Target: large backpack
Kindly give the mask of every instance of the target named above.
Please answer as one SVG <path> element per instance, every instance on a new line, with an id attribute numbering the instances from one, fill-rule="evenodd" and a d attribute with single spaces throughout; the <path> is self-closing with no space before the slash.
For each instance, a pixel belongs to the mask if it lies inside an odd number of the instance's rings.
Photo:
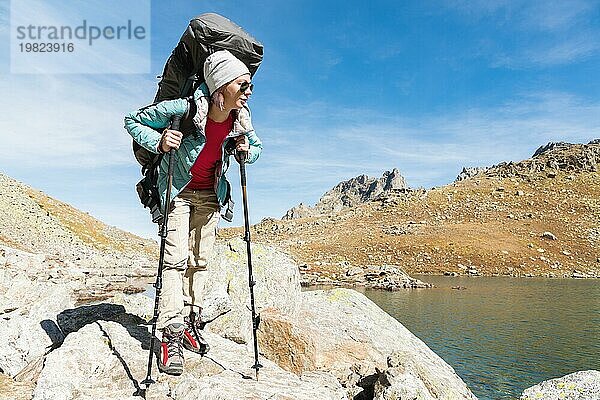
<path id="1" fill-rule="evenodd" d="M 186 114 L 181 121 L 180 130 L 185 136 L 194 132 L 193 118 L 195 113 L 195 103 L 192 98 L 194 92 L 204 80 L 203 69 L 204 62 L 208 56 L 216 51 L 226 49 L 248 66 L 252 76 L 256 72 L 262 60 L 263 54 L 263 45 L 245 31 L 239 26 L 223 16 L 213 13 L 206 13 L 192 19 L 165 65 L 154 101 L 154 105 L 160 101 L 187 97 L 190 105 Z M 158 178 L 158 169 L 163 154 L 154 154 L 133 141 L 133 151 L 136 159 L 142 166 L 142 173 L 144 177 L 136 187 L 141 203 L 151 211 L 153 223 L 162 223 L 162 216 L 157 182 Z"/>

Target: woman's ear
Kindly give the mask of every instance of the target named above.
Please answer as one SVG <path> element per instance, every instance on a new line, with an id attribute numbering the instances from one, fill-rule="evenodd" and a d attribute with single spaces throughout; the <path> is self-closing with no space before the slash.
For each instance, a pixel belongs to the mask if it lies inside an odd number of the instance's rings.
<path id="1" fill-rule="evenodd" d="M 212 102 L 215 106 L 219 108 L 220 112 L 224 110 L 224 96 L 220 89 L 213 94 L 211 98 Z"/>

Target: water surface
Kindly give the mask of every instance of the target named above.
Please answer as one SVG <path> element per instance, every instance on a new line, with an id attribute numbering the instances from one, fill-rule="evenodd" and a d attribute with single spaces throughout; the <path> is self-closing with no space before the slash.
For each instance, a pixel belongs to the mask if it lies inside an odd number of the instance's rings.
<path id="1" fill-rule="evenodd" d="M 517 399 L 524 389 L 544 380 L 587 369 L 600 369 L 600 280 L 551 279 L 535 278 L 528 279 L 493 277 L 463 277 L 415 276 L 420 279 L 434 284 L 437 288 L 390 292 L 378 290 L 357 289 L 398 320 L 452 366 L 479 399 Z M 453 290 L 452 286 L 464 286 L 467 290 Z"/>

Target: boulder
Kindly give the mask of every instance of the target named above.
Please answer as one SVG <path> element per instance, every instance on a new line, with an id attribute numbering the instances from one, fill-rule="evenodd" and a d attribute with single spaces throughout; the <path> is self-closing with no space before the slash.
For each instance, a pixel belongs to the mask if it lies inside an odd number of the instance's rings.
<path id="1" fill-rule="evenodd" d="M 545 381 L 524 390 L 519 400 L 535 400 L 539 399 L 550 400 L 583 400 L 600 399 L 600 371 L 594 370 L 586 370 L 577 372 L 558 378 Z"/>
<path id="2" fill-rule="evenodd" d="M 284 368 L 298 374 L 313 370 L 330 372 L 337 377 L 347 390 L 350 397 L 372 390 L 382 371 L 386 370 L 388 356 L 393 352 L 413 382 L 421 382 L 420 387 L 424 387 L 433 399 L 475 399 L 473 395 L 452 368 L 396 320 L 363 295 L 353 290 L 341 289 L 319 290 L 302 293 L 301 306 L 295 314 L 288 315 L 270 309 L 263 313 L 259 334 L 260 349 L 266 357 L 275 361 Z"/>
<path id="3" fill-rule="evenodd" d="M 29 364 L 40 358 L 57 343 L 62 342 L 63 334 L 57 327 L 56 319 L 58 314 L 65 309 L 73 307 L 75 303 L 74 290 L 79 286 L 77 282 L 64 283 L 60 284 L 46 281 L 46 275 L 42 272 L 44 265 L 44 256 L 19 251 L 10 248 L 6 253 L 7 259 L 4 269 L 0 270 L 0 314 L 2 318 L 0 325 L 0 342 L 6 344 L 0 354 L 0 369 L 13 377 Z"/>
<path id="4" fill-rule="evenodd" d="M 186 352 L 186 371 L 180 378 L 152 372 L 157 381 L 146 393 L 146 400 L 189 399 L 262 399 L 266 398 L 321 399 L 372 398 L 375 385 L 387 369 L 386 360 L 391 352 L 398 351 L 414 384 L 424 386 L 433 398 L 474 398 L 449 366 L 395 320 L 359 293 L 345 289 L 301 293 L 298 268 L 287 255 L 265 246 L 253 245 L 253 252 L 256 304 L 263 317 L 259 334 L 262 367 L 259 381 L 254 380 L 251 325 L 245 243 L 238 239 L 217 246 L 217 252 L 209 270 L 207 290 L 204 298 L 205 336 L 211 345 L 211 352 L 204 357 Z M 0 372 L 11 376 L 0 383 L 10 394 L 23 389 L 26 399 L 33 389 L 33 399 L 68 399 L 75 398 L 130 399 L 141 393 L 141 382 L 145 377 L 150 337 L 148 321 L 152 316 L 154 300 L 143 294 L 130 295 L 107 290 L 108 299 L 81 304 L 76 294 L 90 284 L 105 285 L 100 276 L 83 273 L 74 265 L 55 259 L 10 250 L 2 252 L 4 266 L 0 271 L 0 311 L 4 320 L 0 327 L 0 340 L 8 345 L 0 356 Z"/>
<path id="5" fill-rule="evenodd" d="M 418 376 L 413 373 L 414 369 L 404 364 L 405 357 L 400 352 L 396 352 L 388 357 L 387 363 L 388 369 L 379 373 L 379 377 L 374 387 L 374 400 L 392 400 L 403 399 L 426 400 L 432 400 L 436 399 L 431 394 L 429 390 Z"/>
<path id="6" fill-rule="evenodd" d="M 391 291 L 396 290 L 412 288 L 430 288 L 432 285 L 411 277 L 399 266 L 389 265 L 383 265 L 379 266 L 370 266 L 365 272 L 365 277 L 368 282 L 364 286 L 377 289 L 382 289 Z"/>
<path id="7" fill-rule="evenodd" d="M 546 239 L 553 240 L 557 240 L 557 237 L 552 233 L 547 231 L 542 233 L 541 238 Z"/>
<path id="8" fill-rule="evenodd" d="M 248 343 L 252 341 L 252 333 L 250 308 L 250 296 L 248 282 L 248 271 L 246 251 L 246 243 L 240 239 L 234 239 L 225 244 L 218 244 L 216 253 L 209 263 L 209 274 L 206 285 L 208 289 L 205 295 L 203 307 L 207 310 L 219 309 L 223 311 L 231 310 L 207 325 L 207 330 L 239 343 Z M 271 307 L 279 310 L 285 314 L 293 313 L 299 306 L 301 297 L 300 274 L 297 266 L 288 256 L 267 246 L 252 244 L 252 253 L 253 275 L 257 283 L 254 288 L 255 300 L 258 311 Z M 219 312 L 212 312 L 214 317 Z M 202 320 L 208 320 L 204 315 Z"/>
<path id="9" fill-rule="evenodd" d="M 109 322 L 97 320 L 68 335 L 62 345 L 47 356 L 44 367 L 39 377 L 33 399 L 38 400 L 71 399 L 76 397 L 106 399 L 135 399 L 134 395 L 139 387 L 138 380 L 143 379 L 145 352 L 142 348 L 141 343 L 131 336 L 126 328 L 115 322 Z M 138 379 L 133 378 L 136 374 Z M 146 330 L 148 340 L 149 336 Z"/>
<path id="10" fill-rule="evenodd" d="M 176 377 L 161 374 L 154 370 L 153 376 L 157 382 L 146 392 L 146 399 L 162 400 L 173 399 L 183 400 L 202 399 L 228 400 L 277 398 L 304 399 L 308 400 L 321 399 L 341 400 L 346 398 L 343 389 L 333 376 L 325 373 L 311 374 L 299 377 L 282 369 L 269 360 L 261 359 L 260 380 L 256 380 L 252 369 L 253 357 L 246 347 L 207 332 L 206 338 L 211 344 L 211 351 L 204 357 L 186 351 L 186 369 L 183 375 Z M 140 381 L 146 376 L 147 349 L 139 338 L 131 335 L 131 329 L 137 329 L 135 325 L 99 320 L 85 326 L 67 337 L 61 347 L 49 354 L 34 393 L 33 400 L 82 398 L 113 399 L 136 399 L 141 392 Z"/>

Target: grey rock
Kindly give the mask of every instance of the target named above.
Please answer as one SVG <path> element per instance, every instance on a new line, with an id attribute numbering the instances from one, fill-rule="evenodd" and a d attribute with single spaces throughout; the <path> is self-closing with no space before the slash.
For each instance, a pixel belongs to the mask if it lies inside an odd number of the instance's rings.
<path id="1" fill-rule="evenodd" d="M 474 177 L 482 174 L 484 177 L 505 178 L 515 177 L 529 179 L 535 176 L 555 178 L 558 171 L 569 172 L 597 172 L 600 164 L 600 144 L 597 138 L 587 144 L 574 144 L 563 142 L 549 143 L 538 148 L 531 158 L 516 162 L 504 162 L 488 167 L 464 168 L 454 182 Z"/>
<path id="2" fill-rule="evenodd" d="M 43 257 L 16 250 L 9 250 L 5 249 L 11 264 L 0 270 L 0 309 L 3 319 L 0 325 L 0 342 L 7 344 L 0 354 L 0 368 L 9 375 L 14 376 L 30 363 L 42 356 L 55 344 L 62 340 L 63 334 L 57 327 L 57 315 L 65 309 L 73 307 L 75 302 L 74 290 L 80 285 L 76 282 L 60 284 L 50 283 L 44 279 L 44 275 L 40 273 L 39 280 L 35 278 L 36 271 L 42 270 L 46 264 L 40 262 Z"/>
<path id="3" fill-rule="evenodd" d="M 304 218 L 309 217 L 314 215 L 314 209 L 309 206 L 307 206 L 302 203 L 298 204 L 300 205 L 290 208 L 282 218 L 284 220 L 288 220 L 300 218 Z"/>
<path id="4" fill-rule="evenodd" d="M 346 272 L 346 276 L 350 276 L 348 277 L 360 275 L 364 273 L 364 272 L 363 268 L 359 267 L 350 267 Z"/>
<path id="5" fill-rule="evenodd" d="M 550 232 L 543 232 L 541 236 L 541 238 L 552 240 L 557 240 L 557 237 L 553 234 Z"/>
<path id="6" fill-rule="evenodd" d="M 459 174 L 455 179 L 454 182 L 457 182 L 472 178 L 477 175 L 480 174 L 484 173 L 487 171 L 488 167 L 463 167 L 462 171 Z"/>
<path id="7" fill-rule="evenodd" d="M 421 359 L 409 371 L 426 385 L 435 377 L 440 379 L 431 387 L 444 386 L 442 393 L 463 393 L 466 388 L 449 366 L 395 320 L 357 292 L 301 293 L 298 268 L 287 255 L 266 246 L 253 245 L 256 303 L 264 318 L 259 338 L 261 351 L 270 359 L 262 359 L 261 382 L 243 378 L 251 377 L 253 364 L 245 242 L 237 239 L 220 245 L 210 265 L 207 290 L 203 302 L 206 326 L 204 335 L 211 345 L 211 352 L 204 358 L 186 352 L 186 374 L 176 378 L 154 373 L 158 379 L 147 394 L 147 399 L 189 398 L 228 399 L 251 398 L 343 399 L 363 393 L 363 386 L 373 388 L 389 351 L 411 348 L 406 365 L 414 358 Z M 4 247 L 2 252 L 5 262 L 0 272 L 0 310 L 4 319 L 0 327 L 0 340 L 9 344 L 0 357 L 0 368 L 15 378 L 9 382 L 12 386 L 27 382 L 36 384 L 33 399 L 67 399 L 76 398 L 131 399 L 145 375 L 149 335 L 147 322 L 152 316 L 153 300 L 143 294 L 128 295 L 105 291 L 107 299 L 79 305 L 77 293 L 89 285 L 101 289 L 109 282 L 104 277 L 84 272 L 76 261 L 27 253 Z M 403 276 L 396 266 L 371 267 L 384 277 Z M 215 393 L 214 387 L 226 387 L 226 391 Z"/>
<path id="8" fill-rule="evenodd" d="M 214 290 L 207 294 L 204 298 L 204 305 L 202 309 L 201 316 L 201 320 L 206 323 L 212 322 L 219 317 L 227 313 L 232 310 L 233 306 L 232 300 L 228 294 L 224 291 L 219 292 L 218 290 Z"/>
<path id="9" fill-rule="evenodd" d="M 209 275 L 206 285 L 208 289 L 204 297 L 203 307 L 209 310 L 232 310 L 217 318 L 220 311 L 212 312 L 216 319 L 206 326 L 208 330 L 239 343 L 247 343 L 252 340 L 251 317 L 249 306 L 250 295 L 248 285 L 248 272 L 246 250 L 246 243 L 240 239 L 234 239 L 225 244 L 218 244 L 214 256 L 209 263 Z M 254 288 L 255 300 L 258 310 L 273 307 L 285 313 L 292 313 L 298 308 L 301 296 L 300 275 L 298 268 L 288 256 L 267 246 L 252 244 L 252 252 L 253 274 L 257 283 Z"/>
<path id="10" fill-rule="evenodd" d="M 376 200 L 385 194 L 395 190 L 407 188 L 405 180 L 401 175 L 398 169 L 394 168 L 393 170 L 384 172 L 381 178 L 373 178 L 366 175 L 362 175 L 340 183 L 324 194 L 314 207 L 309 207 L 302 204 L 289 210 L 281 219 L 290 219 L 322 215 L 338 212 L 343 209 Z"/>
<path id="11" fill-rule="evenodd" d="M 398 351 L 388 357 L 388 368 L 384 371 L 380 372 L 377 380 L 374 386 L 374 400 L 399 400 L 403 399 L 426 400 L 435 400 L 436 398 L 430 391 L 422 380 L 413 372 L 414 368 L 407 367 L 403 362 L 404 357 Z"/>
<path id="12" fill-rule="evenodd" d="M 545 381 L 524 390 L 519 400 L 535 400 L 539 399 L 550 400 L 585 400 L 600 399 L 600 371 L 594 370 L 586 370 L 577 372 L 558 378 Z"/>
<path id="13" fill-rule="evenodd" d="M 179 377 L 173 377 L 153 371 L 153 376 L 157 381 L 146 394 L 148 399 L 174 399 L 178 400 L 205 399 L 225 400 L 278 398 L 346 400 L 343 390 L 333 377 L 324 373 L 299 377 L 283 370 L 269 360 L 261 359 L 260 381 L 255 381 L 252 368 L 253 357 L 246 347 L 206 332 L 205 338 L 211 343 L 211 351 L 205 358 L 186 351 L 186 371 Z M 136 399 L 133 395 L 138 390 L 140 381 L 145 377 L 146 371 L 147 350 L 142 347 L 142 343 L 130 335 L 131 327 L 114 322 L 96 321 L 69 335 L 61 347 L 48 355 L 45 366 L 34 393 L 34 400 L 84 398 L 111 399 Z"/>
<path id="14" fill-rule="evenodd" d="M 540 146 L 534 153 L 532 157 L 536 157 L 555 149 L 563 149 L 568 148 L 573 145 L 571 143 L 563 142 L 550 142 L 545 145 Z"/>
<path id="15" fill-rule="evenodd" d="M 35 390 L 33 400 L 70 399 L 77 397 L 105 399 L 136 399 L 133 395 L 136 389 L 137 380 L 130 380 L 129 375 L 141 377 L 144 370 L 144 351 L 140 343 L 130 336 L 126 328 L 115 322 L 97 321 L 84 326 L 76 332 L 69 334 L 61 346 L 47 356 L 44 368 L 41 373 Z"/>
<path id="16" fill-rule="evenodd" d="M 364 271 L 364 276 L 366 281 L 365 286 L 371 288 L 389 290 L 396 290 L 414 288 L 430 288 L 432 285 L 411 277 L 403 271 L 401 267 L 393 265 L 383 265 L 379 266 L 371 266 Z"/>
<path id="17" fill-rule="evenodd" d="M 331 372 L 345 387 L 349 397 L 357 395 L 358 382 L 364 387 L 366 379 L 373 388 L 380 372 L 387 368 L 387 356 L 396 351 L 397 364 L 401 363 L 413 377 L 413 381 L 421 381 L 431 395 L 440 399 L 475 399 L 473 395 L 452 368 L 396 320 L 378 307 L 363 295 L 351 289 L 335 289 L 325 291 L 319 290 L 302 293 L 301 307 L 296 314 L 288 315 L 274 312 L 264 313 L 260 329 L 260 348 L 265 355 L 286 369 L 299 373 L 314 370 Z"/>

